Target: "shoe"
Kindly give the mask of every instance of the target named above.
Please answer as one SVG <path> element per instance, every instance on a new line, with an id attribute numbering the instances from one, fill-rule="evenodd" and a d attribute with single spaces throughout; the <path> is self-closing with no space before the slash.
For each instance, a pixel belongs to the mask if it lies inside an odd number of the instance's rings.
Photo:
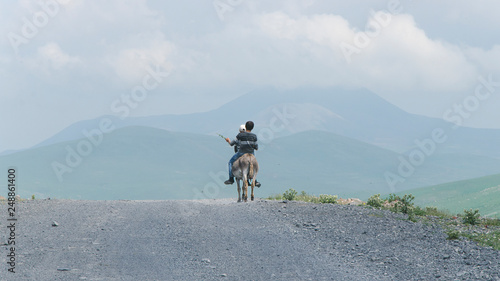
<path id="1" fill-rule="evenodd" d="M 224 184 L 229 185 L 233 184 L 234 182 L 234 178 L 231 178 L 227 180 L 224 182 Z"/>
<path id="2" fill-rule="evenodd" d="M 255 180 L 255 185 L 256 187 L 260 187 L 261 186 L 260 182 L 259 182 Z M 250 186 L 251 185 L 250 180 L 247 180 L 248 185 Z"/>

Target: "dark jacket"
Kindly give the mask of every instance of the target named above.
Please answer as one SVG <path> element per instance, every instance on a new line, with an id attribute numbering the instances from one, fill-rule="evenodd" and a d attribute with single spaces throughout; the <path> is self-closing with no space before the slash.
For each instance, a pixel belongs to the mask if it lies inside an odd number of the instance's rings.
<path id="1" fill-rule="evenodd" d="M 232 139 L 234 140 L 231 140 L 229 144 L 232 146 L 234 146 L 234 152 L 237 153 L 239 149 L 240 145 L 240 141 L 236 139 Z"/>
<path id="2" fill-rule="evenodd" d="M 237 135 L 236 138 L 239 142 L 239 152 L 244 153 L 254 153 L 254 150 L 258 150 L 257 136 L 254 134 L 250 132 L 242 132 Z"/>

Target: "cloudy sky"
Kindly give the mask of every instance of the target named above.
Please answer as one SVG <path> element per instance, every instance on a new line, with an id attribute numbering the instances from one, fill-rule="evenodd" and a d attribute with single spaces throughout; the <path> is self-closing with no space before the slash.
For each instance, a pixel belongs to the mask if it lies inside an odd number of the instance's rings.
<path id="1" fill-rule="evenodd" d="M 117 114 L 118 105 L 127 105 L 130 116 L 189 113 L 211 110 L 255 88 L 266 86 L 292 88 L 303 85 L 365 87 L 408 112 L 441 118 L 450 112 L 462 114 L 465 126 L 500 128 L 500 36 L 499 1 L 492 1 L 328 0 L 148 0 L 118 0 L 96 1 L 70 0 L 0 1 L 0 131 L 0 150 L 26 148 L 46 139 L 76 121 L 95 118 L 107 114 Z"/>

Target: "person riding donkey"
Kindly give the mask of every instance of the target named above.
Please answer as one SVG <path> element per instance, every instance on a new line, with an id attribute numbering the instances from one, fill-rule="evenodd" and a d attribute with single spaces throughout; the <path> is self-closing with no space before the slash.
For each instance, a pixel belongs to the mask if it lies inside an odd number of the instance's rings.
<path id="1" fill-rule="evenodd" d="M 224 139 L 232 146 L 236 145 L 235 149 L 235 153 L 228 163 L 229 173 L 229 179 L 224 182 L 227 186 L 234 183 L 234 177 L 232 173 L 232 165 L 238 158 L 247 153 L 255 154 L 253 150 L 258 150 L 257 136 L 251 132 L 254 127 L 254 123 L 252 121 L 248 121 L 244 126 L 240 126 L 240 133 L 236 137 L 236 139 L 231 141 L 229 138 Z M 262 185 L 256 181 L 255 186 L 259 187 Z"/>

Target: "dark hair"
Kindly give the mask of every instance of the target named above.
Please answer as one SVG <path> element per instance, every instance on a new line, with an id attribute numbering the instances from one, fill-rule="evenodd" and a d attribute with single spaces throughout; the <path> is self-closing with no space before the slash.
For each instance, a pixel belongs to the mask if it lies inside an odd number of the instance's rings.
<path id="1" fill-rule="evenodd" d="M 245 125 L 247 131 L 251 131 L 254 127 L 254 123 L 251 121 L 247 121 Z"/>

